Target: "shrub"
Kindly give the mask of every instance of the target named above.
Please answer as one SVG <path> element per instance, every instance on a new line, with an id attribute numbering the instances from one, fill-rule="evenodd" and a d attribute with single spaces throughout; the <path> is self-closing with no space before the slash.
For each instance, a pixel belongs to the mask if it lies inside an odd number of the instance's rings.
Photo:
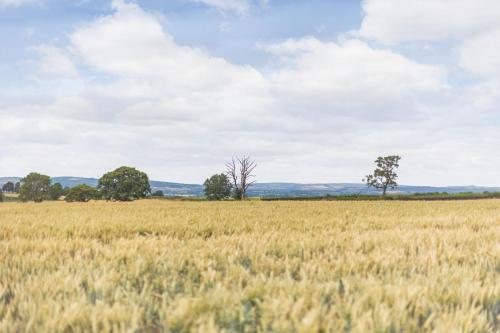
<path id="1" fill-rule="evenodd" d="M 164 197 L 164 195 L 163 191 L 159 190 L 155 191 L 152 195 L 154 197 Z"/>
<path id="2" fill-rule="evenodd" d="M 78 185 L 74 187 L 67 190 L 67 193 L 65 199 L 68 202 L 87 202 L 91 200 L 96 198 L 97 190 L 94 188 L 84 184 L 80 185 Z"/>

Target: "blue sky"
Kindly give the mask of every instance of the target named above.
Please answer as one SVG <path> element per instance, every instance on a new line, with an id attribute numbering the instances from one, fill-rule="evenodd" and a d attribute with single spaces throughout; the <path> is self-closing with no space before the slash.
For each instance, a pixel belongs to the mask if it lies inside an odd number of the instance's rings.
<path id="1" fill-rule="evenodd" d="M 211 54 L 228 59 L 235 63 L 265 66 L 267 58 L 256 45 L 278 42 L 290 38 L 300 38 L 304 36 L 317 36 L 325 39 L 335 40 L 339 34 L 358 28 L 362 13 L 360 3 L 350 0 L 328 1 L 321 0 L 305 1 L 276 1 L 253 7 L 246 13 L 239 15 L 199 3 L 181 0 L 157 1 L 149 0 L 136 2 L 146 9 L 163 15 L 165 28 L 179 43 L 209 50 Z M 0 7 L 0 35 L 5 51 L 0 54 L 3 67 L 11 70 L 12 75 L 17 76 L 17 70 L 11 66 L 30 56 L 30 46 L 43 43 L 60 43 L 77 27 L 99 16 L 113 14 L 109 1 L 94 1 L 48 0 L 43 2 L 34 1 L 25 5 L 9 6 Z"/>
<path id="2" fill-rule="evenodd" d="M 198 183 L 211 174 L 221 171 L 230 156 L 250 154 L 259 162 L 258 181 L 333 182 L 360 182 L 378 155 L 402 154 L 401 183 L 423 185 L 500 185 L 495 168 L 499 158 L 494 153 L 499 143 L 500 69 L 500 5 L 495 0 L 405 0 L 315 0 L 311 1 L 261 0 L 198 0 L 140 1 L 0 0 L 0 135 L 4 148 L 0 152 L 0 174 L 21 176 L 33 170 L 53 175 L 98 176 L 107 170 L 125 164 L 140 167 L 156 179 Z"/>

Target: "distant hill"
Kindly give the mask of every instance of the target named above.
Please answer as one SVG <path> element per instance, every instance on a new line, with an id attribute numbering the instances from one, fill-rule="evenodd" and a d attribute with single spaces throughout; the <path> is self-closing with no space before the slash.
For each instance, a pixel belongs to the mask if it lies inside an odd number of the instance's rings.
<path id="1" fill-rule="evenodd" d="M 285 183 L 258 183 L 253 186 L 249 192 L 249 196 L 274 197 L 300 197 L 334 195 L 365 194 L 379 194 L 380 192 L 372 188 L 368 188 L 365 184 L 355 183 L 331 183 L 309 184 Z M 478 193 L 487 191 L 492 192 L 500 191 L 500 188 L 496 187 L 459 186 L 445 187 L 416 186 L 400 185 L 396 190 L 387 192 L 394 194 L 434 193 L 438 192 L 455 193 L 469 192 Z"/>
<path id="2" fill-rule="evenodd" d="M 380 193 L 375 190 L 367 187 L 363 184 L 355 183 L 328 183 L 310 184 L 288 183 L 257 183 L 249 189 L 249 196 L 272 197 L 300 197 L 334 195 L 359 194 L 375 194 Z M 469 192 L 478 193 L 487 191 L 492 192 L 500 192 L 500 187 L 459 186 L 441 187 L 400 185 L 395 191 L 389 193 L 398 194 L 429 193 L 443 192 L 452 193 L 456 193 Z M 150 183 L 153 191 L 162 190 L 166 196 L 203 196 L 203 186 L 198 184 L 187 184 L 152 180 Z M 59 182 L 65 187 L 73 187 L 80 184 L 84 184 L 95 187 L 97 184 L 98 180 L 94 178 L 70 177 L 53 177 L 52 182 Z M 0 186 L 9 181 L 16 182 L 21 179 L 18 177 L 0 177 Z"/>

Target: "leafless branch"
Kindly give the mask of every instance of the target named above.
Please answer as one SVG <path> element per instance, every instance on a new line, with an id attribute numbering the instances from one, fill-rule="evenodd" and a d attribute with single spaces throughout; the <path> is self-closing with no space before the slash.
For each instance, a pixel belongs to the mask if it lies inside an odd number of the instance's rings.
<path id="1" fill-rule="evenodd" d="M 231 180 L 233 185 L 236 190 L 238 189 L 238 174 L 236 164 L 234 158 L 232 158 L 232 160 L 226 164 L 226 172 L 228 176 Z"/>
<path id="2" fill-rule="evenodd" d="M 244 199 L 247 191 L 249 187 L 255 183 L 255 180 L 250 180 L 256 176 L 253 173 L 253 172 L 257 166 L 256 162 L 252 160 L 249 156 L 245 156 L 241 158 L 237 157 L 236 162 L 234 158 L 226 164 L 226 171 L 228 175 L 231 179 L 233 183 L 235 189 L 240 196 L 240 199 Z"/>

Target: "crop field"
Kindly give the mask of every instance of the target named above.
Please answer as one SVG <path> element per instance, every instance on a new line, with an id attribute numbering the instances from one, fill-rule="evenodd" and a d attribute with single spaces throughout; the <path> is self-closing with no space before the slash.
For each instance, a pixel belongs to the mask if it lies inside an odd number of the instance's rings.
<path id="1" fill-rule="evenodd" d="M 0 332 L 338 332 L 500 332 L 500 200 L 433 202 L 181 202 L 162 200 L 146 200 L 129 203 L 91 202 L 86 204 L 50 202 L 40 204 L 0 203 Z"/>

